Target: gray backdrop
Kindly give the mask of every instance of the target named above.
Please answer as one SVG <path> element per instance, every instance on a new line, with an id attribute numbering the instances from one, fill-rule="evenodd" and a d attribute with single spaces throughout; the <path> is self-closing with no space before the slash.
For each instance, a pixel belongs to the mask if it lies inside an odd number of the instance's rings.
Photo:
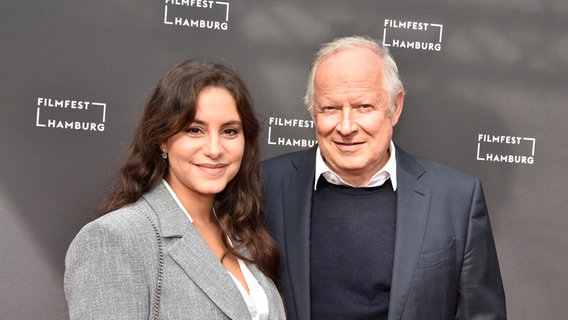
<path id="1" fill-rule="evenodd" d="M 139 1 L 24 1 L 4 0 L 0 5 L 0 106 L 0 319 L 66 319 L 67 309 L 62 288 L 65 250 L 78 230 L 92 219 L 126 149 L 147 96 L 167 68 L 189 57 L 206 56 L 227 60 L 238 68 L 252 91 L 258 116 L 263 120 L 262 158 L 313 145 L 313 129 L 302 103 L 309 62 L 318 45 L 339 36 L 365 33 L 388 43 L 398 62 L 407 93 L 402 119 L 395 131 L 395 141 L 409 152 L 443 162 L 479 176 L 484 183 L 501 264 L 511 319 L 566 319 L 567 313 L 568 268 L 567 165 L 568 101 L 568 2 L 564 0 L 364 1 L 323 0 L 313 1 L 193 1 L 171 0 Z"/>

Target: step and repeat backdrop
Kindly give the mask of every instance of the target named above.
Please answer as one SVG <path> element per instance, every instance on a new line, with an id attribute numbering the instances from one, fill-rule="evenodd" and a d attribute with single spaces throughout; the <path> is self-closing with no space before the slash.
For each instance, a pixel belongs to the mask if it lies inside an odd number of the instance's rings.
<path id="1" fill-rule="evenodd" d="M 366 34 L 383 41 L 394 52 L 407 92 L 402 119 L 395 131 L 395 141 L 409 152 L 440 161 L 480 177 L 484 184 L 506 291 L 510 319 L 566 319 L 568 282 L 568 148 L 564 145 L 568 137 L 568 2 L 561 0 L 470 0 L 460 1 L 328 0 L 296 1 L 236 0 L 16 1 L 10 0 L 0 3 L 0 319 L 64 319 L 68 317 L 63 290 L 64 259 L 67 246 L 81 227 L 96 217 L 96 211 L 115 174 L 151 89 L 168 68 L 190 57 L 209 57 L 227 61 L 237 68 L 246 81 L 254 97 L 256 111 L 263 124 L 261 144 L 262 159 L 315 145 L 314 128 L 302 102 L 309 65 L 318 45 L 341 36 Z"/>

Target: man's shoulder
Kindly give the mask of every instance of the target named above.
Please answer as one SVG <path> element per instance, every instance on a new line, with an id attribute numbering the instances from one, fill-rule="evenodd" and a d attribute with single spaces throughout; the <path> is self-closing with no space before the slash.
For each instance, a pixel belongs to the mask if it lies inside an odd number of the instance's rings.
<path id="1" fill-rule="evenodd" d="M 409 154 L 397 147 L 397 153 L 399 154 L 398 163 L 400 169 L 419 168 L 429 175 L 440 178 L 446 178 L 450 177 L 454 179 L 463 179 L 468 180 L 477 179 L 476 177 L 466 172 L 438 161 L 420 156 Z"/>
<path id="2" fill-rule="evenodd" d="M 297 151 L 287 153 L 276 156 L 265 160 L 260 163 L 264 171 L 272 169 L 286 168 L 287 166 L 296 164 L 300 163 L 313 163 L 315 166 L 315 152 L 316 148 L 314 146 L 313 148 Z"/>

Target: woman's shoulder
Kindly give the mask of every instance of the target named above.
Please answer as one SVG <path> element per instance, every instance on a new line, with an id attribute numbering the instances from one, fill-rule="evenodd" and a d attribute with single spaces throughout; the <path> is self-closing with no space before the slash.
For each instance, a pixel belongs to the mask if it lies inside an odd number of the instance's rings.
<path id="1" fill-rule="evenodd" d="M 148 219 L 152 213 L 138 202 L 123 207 L 108 213 L 90 222 L 81 228 L 72 243 L 82 243 L 87 245 L 94 242 L 101 243 L 105 242 L 120 243 L 137 243 L 142 238 L 147 238 L 149 234 L 154 234 L 154 230 L 151 223 Z"/>
<path id="2" fill-rule="evenodd" d="M 100 217 L 86 225 L 87 226 L 91 225 L 109 228 L 128 229 L 138 229 L 142 225 L 148 224 L 148 221 L 146 217 L 149 213 L 147 209 L 140 205 L 138 201 L 137 203 L 130 204 L 110 212 Z"/>

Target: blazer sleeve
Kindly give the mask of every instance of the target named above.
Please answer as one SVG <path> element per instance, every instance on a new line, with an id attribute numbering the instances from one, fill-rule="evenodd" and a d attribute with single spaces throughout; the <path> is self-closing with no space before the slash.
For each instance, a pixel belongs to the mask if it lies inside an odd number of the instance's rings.
<path id="1" fill-rule="evenodd" d="M 456 319 L 506 319 L 505 296 L 500 273 L 496 251 L 483 190 L 479 179 L 476 179 L 470 210 L 467 234 L 462 268 L 459 288 L 459 298 Z"/>
<path id="2" fill-rule="evenodd" d="M 136 240 L 135 232 L 127 222 L 116 219 L 105 219 L 106 216 L 85 226 L 78 234 L 69 247 L 65 262 L 64 289 L 69 308 L 70 319 L 148 319 L 150 295 L 145 274 L 144 255 L 141 251 L 140 241 Z"/>

